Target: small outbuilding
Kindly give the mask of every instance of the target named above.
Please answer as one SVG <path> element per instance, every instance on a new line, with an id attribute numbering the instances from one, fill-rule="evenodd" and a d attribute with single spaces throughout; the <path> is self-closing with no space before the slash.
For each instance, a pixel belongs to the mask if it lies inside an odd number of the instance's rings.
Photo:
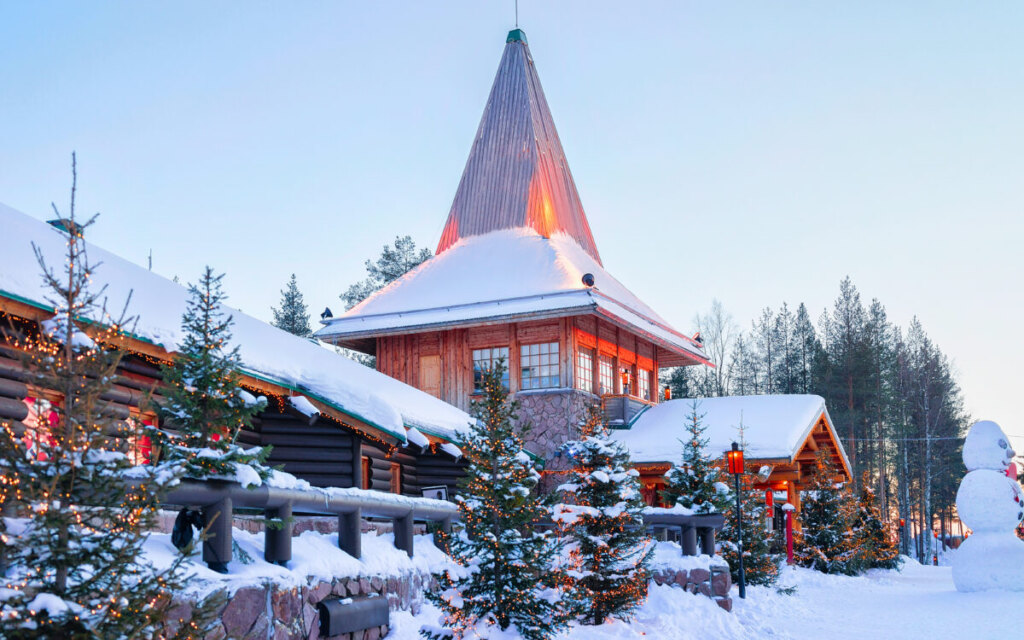
<path id="1" fill-rule="evenodd" d="M 823 398 L 816 395 L 758 395 L 674 400 L 654 405 L 635 416 L 624 429 L 612 431 L 615 437 L 629 448 L 633 463 L 640 472 L 645 498 L 653 505 L 665 483 L 664 475 L 682 456 L 682 439 L 687 437 L 687 426 L 695 409 L 707 441 L 707 449 L 714 459 L 721 459 L 734 442 L 742 442 L 748 469 L 763 470 L 765 475 L 756 480 L 754 487 L 772 492 L 776 505 L 788 502 L 800 510 L 800 492 L 809 482 L 815 470 L 817 453 L 824 449 L 837 475 L 836 482 L 849 482 L 852 478 L 851 466 L 833 425 Z"/>

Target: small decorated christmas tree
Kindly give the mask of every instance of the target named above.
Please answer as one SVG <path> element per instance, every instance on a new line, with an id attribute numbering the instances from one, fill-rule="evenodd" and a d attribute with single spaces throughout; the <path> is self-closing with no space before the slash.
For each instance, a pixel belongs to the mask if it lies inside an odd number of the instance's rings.
<path id="1" fill-rule="evenodd" d="M 483 399 L 473 403 L 473 413 L 477 420 L 471 427 L 462 448 L 469 463 L 466 477 L 460 482 L 461 494 L 456 497 L 464 530 L 447 537 L 449 554 L 460 567 L 437 576 L 440 588 L 425 595 L 442 610 L 440 626 L 423 627 L 420 634 L 430 639 L 487 637 L 490 632 L 514 627 L 525 640 L 540 640 L 557 634 L 569 621 L 560 600 L 561 592 L 553 584 L 557 577 L 551 568 L 560 547 L 553 533 L 533 528 L 537 522 L 547 517 L 550 511 L 534 491 L 540 477 L 530 457 L 523 449 L 523 439 L 514 426 L 516 419 L 516 403 L 509 401 L 502 380 L 505 364 L 501 360 L 483 376 Z"/>
<path id="2" fill-rule="evenodd" d="M 742 518 L 738 518 L 734 495 L 727 508 L 724 526 L 718 538 L 722 556 L 728 562 L 733 582 L 739 582 L 740 523 L 742 526 L 742 544 L 745 583 L 755 585 L 771 585 L 778 579 L 778 569 L 781 558 L 771 550 L 771 532 L 767 530 L 768 511 L 763 493 L 754 489 L 754 479 L 758 471 L 753 465 L 747 464 L 740 482 L 740 498 Z M 745 428 L 741 421 L 738 437 L 741 449 L 746 448 Z"/>
<path id="3" fill-rule="evenodd" d="M 853 522 L 854 546 L 857 551 L 858 563 L 862 569 L 878 568 L 887 569 L 898 568 L 901 563 L 897 541 L 892 528 L 887 526 L 882 520 L 876 496 L 872 488 L 868 474 L 865 472 L 862 479 L 856 515 Z"/>
<path id="4" fill-rule="evenodd" d="M 273 325 L 300 337 L 311 337 L 310 319 L 307 306 L 304 301 L 303 297 L 297 286 L 296 277 L 293 273 L 285 289 L 281 291 L 281 299 L 280 308 L 272 308 L 274 318 Z"/>
<path id="5" fill-rule="evenodd" d="M 730 503 L 731 493 L 721 468 L 713 463 L 706 450 L 709 441 L 703 435 L 706 429 L 701 423 L 702 418 L 697 401 L 693 401 L 685 425 L 687 437 L 679 441 L 683 446 L 683 453 L 681 463 L 673 466 L 665 475 L 666 485 L 661 494 L 663 502 L 670 508 L 677 505 L 690 509 L 696 514 L 723 513 Z"/>
<path id="6" fill-rule="evenodd" d="M 744 575 L 746 584 L 757 585 L 771 585 L 777 580 L 781 557 L 772 551 L 772 534 L 767 528 L 768 509 L 765 503 L 763 492 L 755 490 L 753 480 L 757 470 L 749 466 L 741 480 L 740 493 L 742 512 L 742 523 Z M 726 513 L 725 523 L 718 538 L 722 556 L 729 564 L 733 582 L 739 582 L 739 553 L 737 517 L 734 499 Z"/>
<path id="7" fill-rule="evenodd" d="M 112 318 L 105 307 L 102 288 L 92 287 L 96 267 L 89 260 L 83 234 L 96 218 L 81 222 L 75 217 L 73 185 L 70 212 L 60 220 L 67 237 L 63 271 L 55 271 L 47 265 L 40 247 L 35 250 L 48 291 L 47 302 L 56 312 L 38 328 L 27 322 L 11 328 L 22 362 L 26 382 L 46 391 L 49 401 L 36 398 L 21 421 L 0 421 L 0 502 L 5 517 L 0 518 L 0 637 L 8 639 L 151 638 L 162 632 L 168 612 L 185 581 L 178 563 L 160 571 L 141 556 L 148 531 L 154 528 L 162 498 L 180 473 L 172 464 L 135 466 L 127 453 L 141 436 L 137 421 L 106 400 L 113 388 L 123 353 L 113 346 L 120 343 L 122 329 L 131 321 L 122 313 Z M 200 603 L 192 620 L 178 629 L 175 638 L 204 637 L 210 610 Z"/>
<path id="8" fill-rule="evenodd" d="M 270 451 L 269 447 L 245 449 L 235 442 L 237 435 L 265 405 L 265 398 L 258 399 L 239 387 L 239 347 L 229 348 L 233 319 L 223 311 L 222 275 L 215 275 L 208 266 L 198 284 L 189 286 L 190 298 L 181 324 L 185 337 L 173 364 L 162 368 L 166 384 L 165 400 L 158 406 L 161 428 L 150 428 L 158 459 L 182 464 L 186 477 L 199 479 L 212 476 L 236 480 L 247 486 L 258 485 L 273 471 L 263 464 Z"/>
<path id="9" fill-rule="evenodd" d="M 859 571 L 859 565 L 852 528 L 852 500 L 847 491 L 835 483 L 835 471 L 825 450 L 820 450 L 816 456 L 816 466 L 812 481 L 806 489 L 801 508 L 801 530 L 795 555 L 799 564 L 825 573 L 853 575 Z"/>
<path id="10" fill-rule="evenodd" d="M 647 566 L 654 547 L 643 526 L 644 503 L 637 478 L 639 472 L 630 468 L 629 453 L 622 444 L 610 438 L 599 407 L 590 406 L 580 440 L 567 442 L 563 448 L 573 464 L 566 482 L 559 487 L 566 502 L 555 506 L 553 517 L 564 542 L 563 553 L 570 591 L 579 602 L 579 618 L 587 624 L 601 625 L 610 617 L 627 620 L 646 597 L 649 578 Z"/>

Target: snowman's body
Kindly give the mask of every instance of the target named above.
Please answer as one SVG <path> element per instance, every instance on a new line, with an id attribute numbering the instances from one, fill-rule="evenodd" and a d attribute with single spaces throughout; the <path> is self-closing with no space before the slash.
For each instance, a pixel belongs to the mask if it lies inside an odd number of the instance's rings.
<path id="1" fill-rule="evenodd" d="M 963 457 L 968 472 L 961 483 L 957 494 L 956 503 L 960 518 L 973 532 L 959 547 L 953 557 L 953 580 L 958 591 L 976 591 L 989 589 L 1024 590 L 1024 541 L 1019 540 L 1013 532 L 1024 516 L 1024 497 L 1019 484 L 1005 475 L 1005 470 L 1015 454 L 1000 428 L 994 422 L 982 421 L 973 425 L 964 444 Z"/>

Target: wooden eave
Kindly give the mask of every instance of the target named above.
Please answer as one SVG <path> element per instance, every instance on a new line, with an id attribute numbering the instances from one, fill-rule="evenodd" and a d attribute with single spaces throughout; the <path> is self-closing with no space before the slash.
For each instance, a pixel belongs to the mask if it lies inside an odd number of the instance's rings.
<path id="1" fill-rule="evenodd" d="M 591 315 L 632 333 L 653 343 L 657 349 L 657 360 L 662 367 L 686 366 L 703 364 L 714 368 L 715 364 L 677 346 L 614 315 L 602 312 L 596 304 L 587 306 L 576 306 L 560 309 L 493 316 L 481 319 L 469 319 L 446 322 L 440 322 L 347 333 L 343 336 L 329 336 L 322 338 L 326 342 L 371 355 L 376 355 L 376 338 L 486 326 L 501 325 L 516 322 L 544 320 Z M 691 339 L 673 331 L 683 339 Z"/>

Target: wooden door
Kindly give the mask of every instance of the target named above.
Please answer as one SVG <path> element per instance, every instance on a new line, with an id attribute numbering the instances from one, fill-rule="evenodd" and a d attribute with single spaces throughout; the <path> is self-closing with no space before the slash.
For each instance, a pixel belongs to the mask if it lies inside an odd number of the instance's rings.
<path id="1" fill-rule="evenodd" d="M 440 355 L 426 355 L 420 357 L 419 380 L 419 388 L 423 391 L 439 398 L 441 397 L 441 386 Z"/>

